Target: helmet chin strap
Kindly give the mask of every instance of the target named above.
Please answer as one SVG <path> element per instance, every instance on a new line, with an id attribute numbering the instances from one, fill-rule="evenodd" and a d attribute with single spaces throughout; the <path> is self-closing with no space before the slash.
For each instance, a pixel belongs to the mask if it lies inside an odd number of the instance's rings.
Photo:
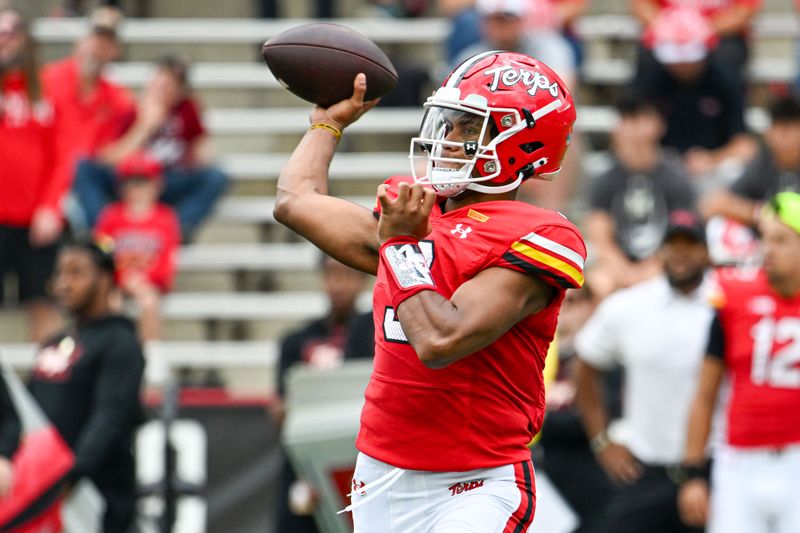
<path id="1" fill-rule="evenodd" d="M 490 194 L 500 194 L 509 192 L 519 187 L 524 178 L 521 171 L 513 182 L 499 186 L 489 186 L 476 182 L 469 183 L 466 188 L 478 192 Z"/>

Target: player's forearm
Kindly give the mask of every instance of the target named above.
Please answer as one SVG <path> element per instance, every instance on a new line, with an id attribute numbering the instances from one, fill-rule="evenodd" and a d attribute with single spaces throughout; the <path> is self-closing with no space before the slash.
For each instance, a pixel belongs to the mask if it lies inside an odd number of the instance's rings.
<path id="1" fill-rule="evenodd" d="M 686 447 L 684 458 L 684 463 L 688 465 L 701 465 L 705 463 L 706 459 L 706 454 L 705 452 L 710 431 L 713 411 L 713 405 L 703 398 L 696 397 L 693 402 L 690 409 L 689 422 Z"/>
<path id="2" fill-rule="evenodd" d="M 755 140 L 749 134 L 741 133 L 736 135 L 724 146 L 715 150 L 709 151 L 716 166 L 726 160 L 730 160 L 741 165 L 743 165 L 754 157 L 758 150 L 758 146 Z"/>
<path id="3" fill-rule="evenodd" d="M 723 364 L 719 359 L 708 356 L 704 359 L 699 382 L 690 409 L 684 463 L 690 465 L 700 465 L 705 463 L 706 456 L 705 452 L 710 432 L 713 415 L 724 370 Z"/>
<path id="4" fill-rule="evenodd" d="M 576 385 L 576 404 L 587 436 L 592 439 L 606 430 L 608 423 L 608 417 L 605 407 L 604 395 L 600 383 L 600 372 L 582 361 L 577 360 L 574 367 L 574 377 Z"/>
<path id="5" fill-rule="evenodd" d="M 719 190 L 710 193 L 708 197 L 700 202 L 700 210 L 704 218 L 708 219 L 714 216 L 719 215 L 731 218 L 745 224 L 754 225 L 756 221 L 756 213 L 757 207 L 755 203 L 751 201 L 724 190 Z"/>
<path id="6" fill-rule="evenodd" d="M 155 130 L 137 122 L 132 129 L 116 142 L 110 145 L 100 152 L 100 157 L 104 163 L 111 165 L 115 165 L 127 156 L 143 147 Z"/>
<path id="7" fill-rule="evenodd" d="M 432 368 L 442 368 L 467 356 L 483 347 L 487 344 L 479 336 L 471 335 L 466 331 L 464 318 L 451 301 L 434 291 L 422 291 L 404 301 L 397 309 L 397 314 L 407 338 L 422 362 Z"/>
<path id="8" fill-rule="evenodd" d="M 287 225 L 291 224 L 292 217 L 296 214 L 298 205 L 305 195 L 314 194 L 326 195 L 328 191 L 328 170 L 336 149 L 337 139 L 331 132 L 323 129 L 308 130 L 281 171 L 278 180 L 276 202 L 274 212 L 276 220 Z"/>

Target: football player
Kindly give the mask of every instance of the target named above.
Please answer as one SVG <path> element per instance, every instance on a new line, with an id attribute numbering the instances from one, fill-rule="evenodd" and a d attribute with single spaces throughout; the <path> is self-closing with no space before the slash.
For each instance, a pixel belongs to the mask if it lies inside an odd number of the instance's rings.
<path id="1" fill-rule="evenodd" d="M 566 289 L 582 286 L 586 249 L 579 231 L 561 214 L 514 201 L 518 186 L 528 178 L 551 179 L 557 174 L 570 140 L 576 115 L 573 100 L 564 84 L 548 66 L 524 54 L 492 51 L 475 55 L 456 68 L 427 102 L 419 136 L 411 139 L 411 177 L 392 177 L 379 187 L 374 211 L 328 196 L 327 171 L 342 131 L 376 103 L 363 101 L 367 81 L 361 73 L 355 78 L 353 96 L 326 109 L 313 108 L 310 127 L 280 175 L 275 218 L 342 262 L 377 276 L 373 299 L 376 336 L 374 371 L 368 386 L 356 445 L 359 451 L 352 492 L 355 529 L 360 533 L 480 532 L 528 531 L 535 509 L 534 475 L 528 445 L 540 429 L 545 408 L 542 369 Z"/>
<path id="2" fill-rule="evenodd" d="M 679 492 L 679 508 L 686 522 L 700 525 L 708 521 L 708 533 L 787 533 L 800 531 L 800 382 L 800 216 L 800 193 L 784 192 L 775 196 L 764 208 L 761 224 L 764 252 L 763 268 L 753 272 L 733 271 L 719 274 L 715 303 L 718 309 L 711 327 L 707 352 L 690 415 L 685 462 L 688 478 Z M 727 444 L 714 453 L 710 503 L 705 453 L 713 411 L 722 378 L 727 374 L 730 379 L 731 393 L 727 410 Z"/>

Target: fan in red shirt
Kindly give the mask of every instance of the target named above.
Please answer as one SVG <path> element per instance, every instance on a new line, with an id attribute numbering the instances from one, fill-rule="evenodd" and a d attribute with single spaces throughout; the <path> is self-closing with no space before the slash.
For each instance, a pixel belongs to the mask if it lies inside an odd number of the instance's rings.
<path id="1" fill-rule="evenodd" d="M 142 339 L 148 341 L 160 338 L 160 296 L 171 289 L 174 280 L 176 259 L 180 240 L 180 226 L 176 214 L 169 206 L 157 201 L 162 185 L 162 170 L 159 163 L 143 153 L 136 153 L 124 160 L 118 167 L 122 200 L 106 207 L 101 214 L 95 231 L 99 241 L 109 239 L 113 244 L 118 283 L 125 295 L 132 297 L 139 307 L 140 315 L 139 323 Z"/>
<path id="2" fill-rule="evenodd" d="M 35 44 L 24 20 L 18 12 L 12 9 L 0 9 L 0 289 L 6 272 L 17 274 L 20 301 L 26 305 L 29 314 L 32 338 L 39 342 L 60 328 L 60 318 L 48 298 L 45 288 L 55 262 L 56 252 L 55 243 L 61 233 L 60 206 L 61 191 L 53 177 L 54 154 L 53 139 L 55 121 L 51 104 L 43 95 L 38 75 L 38 65 L 35 58 Z"/>
<path id="3" fill-rule="evenodd" d="M 776 195 L 764 208 L 761 224 L 764 252 L 763 268 L 755 271 L 721 271 L 714 300 L 718 310 L 712 325 L 700 382 L 691 410 L 685 460 L 691 478 L 681 489 L 679 500 L 681 511 L 687 522 L 700 525 L 709 520 L 708 533 L 755 533 L 800 531 L 800 509 L 796 503 L 800 490 L 800 330 L 800 193 L 784 192 Z M 714 453 L 711 500 L 709 505 L 709 485 L 705 478 L 705 452 L 712 415 L 722 379 L 727 374 L 731 390 L 727 408 L 727 443 Z"/>
<path id="4" fill-rule="evenodd" d="M 120 55 L 120 46 L 117 35 L 121 14 L 115 7 L 101 7 L 94 11 L 90 21 L 91 30 L 76 42 L 73 54 L 69 57 L 45 66 L 42 72 L 42 79 L 45 92 L 52 103 L 57 117 L 55 136 L 56 166 L 55 179 L 62 194 L 66 194 L 72 185 L 77 163 L 82 158 L 94 156 L 100 148 L 112 141 L 118 136 L 120 124 L 134 109 L 134 101 L 128 90 L 108 79 L 104 74 L 106 66 Z"/>
<path id="5" fill-rule="evenodd" d="M 118 138 L 100 150 L 96 157 L 82 160 L 77 167 L 74 191 L 84 215 L 85 223 L 90 227 L 94 226 L 102 207 L 114 198 L 116 193 L 114 167 L 133 153 L 143 151 L 160 163 L 163 170 L 163 186 L 161 200 L 175 209 L 180 221 L 184 240 L 188 240 L 211 210 L 215 202 L 227 187 L 228 177 L 210 160 L 210 148 L 197 101 L 190 90 L 188 62 L 176 56 L 165 56 L 158 61 L 136 107 L 122 119 L 117 132 Z"/>

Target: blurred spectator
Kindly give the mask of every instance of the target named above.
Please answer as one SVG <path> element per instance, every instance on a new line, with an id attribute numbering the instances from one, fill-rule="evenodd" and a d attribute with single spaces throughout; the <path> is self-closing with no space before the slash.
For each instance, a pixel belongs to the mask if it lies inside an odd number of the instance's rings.
<path id="1" fill-rule="evenodd" d="M 720 64 L 725 70 L 738 73 L 741 78 L 745 75 L 743 71 L 748 57 L 748 43 L 751 23 L 761 6 L 762 0 L 718 0 L 714 1 L 702 0 L 631 0 L 631 8 L 634 15 L 642 23 L 646 30 L 654 25 L 659 17 L 674 8 L 689 7 L 697 10 L 708 22 L 713 34 L 720 44 L 712 51 L 712 58 Z M 657 68 L 656 64 L 650 60 L 647 68 Z"/>
<path id="2" fill-rule="evenodd" d="M 570 88 L 574 88 L 575 74 L 575 57 L 569 44 L 557 30 L 549 27 L 537 27 L 535 31 L 526 31 L 531 22 L 529 17 L 534 16 L 532 9 L 534 5 L 527 0 L 476 0 L 475 7 L 480 18 L 481 40 L 463 50 L 450 67 L 455 67 L 467 58 L 487 50 L 501 50 L 525 53 L 543 62 L 553 69 Z"/>
<path id="3" fill-rule="evenodd" d="M 667 123 L 663 144 L 676 149 L 683 155 L 685 164 L 691 175 L 709 178 L 731 167 L 741 167 L 754 155 L 756 148 L 754 140 L 747 134 L 744 119 L 744 97 L 743 84 L 736 78 L 737 72 L 709 58 L 709 53 L 717 41 L 708 20 L 697 11 L 689 8 L 674 8 L 657 17 L 645 38 L 661 68 L 650 71 L 640 68 L 634 84 L 640 94 L 656 103 Z"/>
<path id="4" fill-rule="evenodd" d="M 327 295 L 330 307 L 326 316 L 311 322 L 300 329 L 289 334 L 282 340 L 278 372 L 278 398 L 274 411 L 275 419 L 280 424 L 284 416 L 282 399 L 286 396 L 286 373 L 292 366 L 300 364 L 323 371 L 338 367 L 345 359 L 372 358 L 374 354 L 374 330 L 372 312 L 361 314 L 355 309 L 358 296 L 363 290 L 368 276 L 324 255 L 321 264 L 324 289 Z M 315 490 L 306 482 L 297 478 L 289 462 L 284 460 L 282 489 L 280 493 L 278 526 L 275 531 L 298 533 L 312 533 L 318 531 L 312 517 L 315 504 Z"/>
<path id="5" fill-rule="evenodd" d="M 14 475 L 13 467 L 11 459 L 19 444 L 21 430 L 20 422 L 14 405 L 7 389 L 5 380 L 0 376 L 0 498 L 5 497 L 9 492 L 13 483 Z"/>
<path id="6" fill-rule="evenodd" d="M 795 95 L 774 99 L 769 108 L 771 125 L 764 133 L 762 144 L 757 155 L 746 168 L 742 176 L 726 190 L 720 189 L 711 192 L 701 201 L 701 208 L 706 219 L 719 214 L 753 227 L 757 225 L 763 203 L 777 193 L 787 191 L 800 192 L 800 100 Z"/>
<path id="7" fill-rule="evenodd" d="M 437 0 L 438 13 L 450 20 L 448 35 L 444 41 L 445 51 L 445 58 L 448 65 L 455 64 L 456 60 L 462 57 L 462 52 L 467 48 L 481 41 L 480 17 L 475 8 L 475 0 Z"/>
<path id="8" fill-rule="evenodd" d="M 61 5 L 54 7 L 51 12 L 51 16 L 60 17 L 73 17 L 82 16 L 86 13 L 87 0 L 63 0 Z M 125 4 L 136 9 L 134 16 L 143 16 L 144 6 L 150 0 L 138 0 L 132 1 L 130 0 Z M 121 6 L 122 2 L 119 0 L 98 0 L 95 4 L 101 7 L 110 7 L 118 10 Z"/>
<path id="9" fill-rule="evenodd" d="M 414 18 L 423 16 L 426 12 L 429 2 L 428 0 L 368 0 L 368 2 L 374 9 L 373 15 L 382 15 L 397 18 Z"/>
<path id="10" fill-rule="evenodd" d="M 544 32 L 561 32 L 573 51 L 572 70 L 577 66 L 580 46 L 572 25 L 579 15 L 584 13 L 588 6 L 589 0 L 523 0 L 518 4 L 523 7 L 525 14 L 523 24 L 525 32 L 529 34 L 540 35 Z M 480 3 L 475 0 L 439 0 L 438 5 L 439 12 L 451 20 L 450 30 L 445 42 L 446 57 L 448 64 L 457 64 L 456 60 L 465 57 L 464 50 L 480 42 L 482 37 L 481 26 L 482 17 Z M 537 57 L 557 70 L 562 77 L 568 76 L 567 69 L 559 69 L 544 57 Z M 518 8 L 515 1 L 509 2 L 496 2 L 496 4 L 509 6 L 512 11 Z M 558 51 L 562 49 L 558 44 Z"/>
<path id="11" fill-rule="evenodd" d="M 664 122 L 653 105 L 636 96 L 625 96 L 616 103 L 621 119 L 612 134 L 612 149 L 614 164 L 610 170 L 594 179 L 589 194 L 589 211 L 584 224 L 586 235 L 593 248 L 595 260 L 590 276 L 596 291 L 601 298 L 619 288 L 627 287 L 661 273 L 660 260 L 653 256 L 661 244 L 671 210 L 690 209 L 694 207 L 694 193 L 677 156 L 661 148 L 659 142 L 665 127 Z"/>
<path id="12" fill-rule="evenodd" d="M 800 376 L 797 328 L 800 318 L 800 193 L 783 192 L 768 200 L 760 225 L 764 246 L 763 268 L 748 271 L 728 269 L 719 270 L 712 298 L 716 311 L 710 327 L 702 369 L 691 406 L 683 465 L 686 476 L 679 493 L 679 507 L 682 517 L 688 522 L 707 526 L 708 533 L 787 533 L 800 531 L 800 509 L 797 496 L 800 491 Z M 725 410 L 726 439 L 713 450 L 709 499 L 709 467 L 707 459 L 713 417 L 724 378 L 731 384 Z"/>
<path id="13" fill-rule="evenodd" d="M 44 97 L 38 73 L 36 45 L 22 16 L 14 9 L 0 9 L 0 296 L 2 296 L 2 278 L 9 272 L 16 274 L 19 290 L 19 301 L 27 307 L 30 324 L 30 336 L 35 341 L 40 341 L 57 330 L 61 323 L 59 315 L 47 296 L 45 286 L 51 274 L 57 251 L 56 244 L 62 229 L 60 201 L 65 192 L 53 178 L 54 162 L 54 118 L 52 106 Z"/>
<path id="14" fill-rule="evenodd" d="M 95 155 L 98 150 L 118 136 L 119 125 L 134 108 L 133 98 L 125 88 L 111 81 L 104 75 L 107 65 L 120 56 L 120 47 L 117 34 L 122 15 L 116 8 L 104 7 L 94 11 L 90 19 L 90 31 L 76 42 L 71 57 L 47 65 L 43 70 L 42 78 L 45 91 L 53 105 L 58 119 L 56 125 L 56 171 L 54 179 L 61 183 L 64 191 L 68 191 L 72 185 L 78 160 Z"/>
<path id="15" fill-rule="evenodd" d="M 139 316 L 139 332 L 143 341 L 158 340 L 161 336 L 160 302 L 162 294 L 168 292 L 173 286 L 176 258 L 180 241 L 180 224 L 173 209 L 158 201 L 163 185 L 160 164 L 143 153 L 136 153 L 121 162 L 117 170 L 121 193 L 121 201 L 109 205 L 102 211 L 95 230 L 97 238 L 101 240 L 109 239 L 113 244 L 117 283 L 125 296 L 131 297 L 137 305 Z"/>
<path id="16" fill-rule="evenodd" d="M 615 487 L 597 463 L 592 453 L 575 404 L 575 385 L 572 378 L 575 361 L 574 337 L 595 309 L 596 299 L 589 285 L 585 284 L 581 289 L 567 291 L 560 311 L 557 330 L 558 369 L 555 381 L 548 387 L 546 396 L 547 410 L 539 444 L 545 453 L 539 461 L 538 468 L 545 472 L 558 490 L 578 516 L 580 525 L 573 533 L 601 533 L 605 511 L 615 491 Z M 605 384 L 607 408 L 612 417 L 619 416 L 620 372 L 607 372 Z"/>
<path id="17" fill-rule="evenodd" d="M 703 223 L 699 216 L 689 211 L 676 211 L 670 215 L 670 223 L 661 252 L 664 263 L 664 275 L 611 295 L 603 301 L 576 338 L 576 348 L 579 359 L 575 367 L 577 400 L 592 450 L 610 478 L 622 487 L 609 506 L 605 531 L 609 533 L 675 533 L 701 531 L 682 524 L 677 511 L 677 496 L 681 461 L 691 398 L 697 383 L 712 314 L 704 288 L 704 275 L 709 264 Z M 617 364 L 621 365 L 626 373 L 622 420 L 615 432 L 604 406 L 600 377 L 603 371 Z"/>
<path id="18" fill-rule="evenodd" d="M 769 108 L 772 125 L 764 132 L 763 141 L 756 156 L 745 169 L 742 175 L 728 188 L 718 188 L 707 193 L 701 201 L 701 211 L 709 221 L 709 235 L 712 258 L 716 264 L 747 264 L 757 262 L 760 257 L 760 248 L 755 231 L 764 202 L 779 192 L 789 191 L 800 192 L 800 100 L 795 95 L 774 99 Z"/>
<path id="19" fill-rule="evenodd" d="M 136 498 L 134 461 L 132 453 L 133 436 L 141 415 L 139 394 L 144 362 L 134 325 L 126 318 L 113 314 L 109 303 L 114 284 L 114 264 L 111 255 L 89 242 L 68 244 L 59 252 L 53 284 L 54 293 L 74 323 L 42 345 L 36 357 L 30 386 L 30 391 L 45 413 L 76 454 L 76 463 L 68 479 L 70 486 L 83 477 L 90 478 L 105 500 L 104 533 L 127 533 L 133 525 Z"/>
<path id="20" fill-rule="evenodd" d="M 84 212 L 87 224 L 93 228 L 104 205 L 114 197 L 115 189 L 114 166 L 133 153 L 143 150 L 160 162 L 164 170 L 164 188 L 160 200 L 174 207 L 180 220 L 183 240 L 189 240 L 227 186 L 228 178 L 219 168 L 211 164 L 210 147 L 200 115 L 199 107 L 190 90 L 188 80 L 188 63 L 174 56 L 167 56 L 158 61 L 155 71 L 145 88 L 136 110 L 129 114 L 122 127 L 122 136 L 99 152 L 98 158 L 82 160 L 78 166 L 74 190 Z"/>

